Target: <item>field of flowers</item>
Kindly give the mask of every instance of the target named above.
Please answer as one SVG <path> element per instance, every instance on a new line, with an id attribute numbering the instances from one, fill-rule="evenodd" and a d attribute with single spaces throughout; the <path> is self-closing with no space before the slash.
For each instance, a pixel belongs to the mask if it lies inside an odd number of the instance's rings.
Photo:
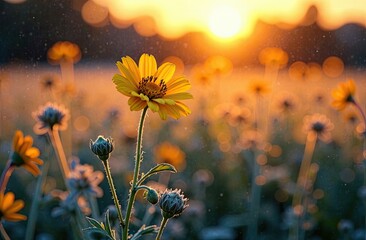
<path id="1" fill-rule="evenodd" d="M 184 66 L 176 57 L 163 62 L 156 62 L 154 56 L 145 54 L 139 59 L 124 58 L 118 63 L 77 63 L 80 59 L 77 46 L 67 42 L 59 42 L 47 54 L 52 65 L 9 65 L 0 69 L 0 164 L 2 171 L 0 186 L 0 228 L 3 239 L 51 240 L 62 239 L 198 239 L 206 240 L 255 239 L 365 239 L 366 214 L 365 123 L 365 72 L 358 69 L 345 68 L 341 59 L 331 56 L 321 64 L 297 61 L 289 64 L 287 52 L 278 48 L 265 48 L 258 57 L 261 65 L 253 67 L 235 67 L 224 56 L 214 56 L 195 66 Z"/>

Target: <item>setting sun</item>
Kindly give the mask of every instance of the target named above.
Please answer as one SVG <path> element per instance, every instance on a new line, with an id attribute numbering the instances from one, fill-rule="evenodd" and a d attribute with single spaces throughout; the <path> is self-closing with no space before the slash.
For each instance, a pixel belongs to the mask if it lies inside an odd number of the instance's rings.
<path id="1" fill-rule="evenodd" d="M 218 37 L 223 38 L 230 38 L 234 36 L 239 33 L 242 27 L 243 22 L 242 18 L 240 14 L 237 10 L 230 6 L 226 5 L 218 5 L 213 8 L 209 20 L 209 27 L 212 33 Z"/>

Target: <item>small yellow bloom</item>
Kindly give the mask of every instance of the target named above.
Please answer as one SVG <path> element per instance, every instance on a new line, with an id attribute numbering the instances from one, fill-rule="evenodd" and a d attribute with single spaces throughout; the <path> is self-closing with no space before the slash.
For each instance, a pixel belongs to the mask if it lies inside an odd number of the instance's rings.
<path id="1" fill-rule="evenodd" d="M 138 67 L 136 63 L 130 56 L 123 57 L 121 62 L 117 61 L 117 66 L 121 74 L 114 74 L 113 81 L 116 85 L 117 90 L 124 95 L 130 97 L 128 101 L 131 111 L 139 111 L 146 107 L 150 108 L 153 112 L 157 112 L 164 121 L 168 115 L 176 119 L 182 116 L 186 116 L 191 113 L 190 109 L 180 101 L 193 98 L 191 94 L 186 92 L 191 86 L 188 80 L 183 77 L 172 78 L 175 71 L 175 64 L 167 62 L 163 64 L 158 68 L 155 57 L 148 54 L 143 54 L 140 58 Z"/>
<path id="2" fill-rule="evenodd" d="M 179 147 L 168 142 L 163 142 L 155 148 L 155 161 L 158 163 L 168 163 L 172 165 L 179 171 L 183 170 L 185 168 L 186 164 L 185 158 L 185 154 Z"/>
<path id="3" fill-rule="evenodd" d="M 47 56 L 50 63 L 59 63 L 63 61 L 74 63 L 78 62 L 81 58 L 81 53 L 80 49 L 78 45 L 70 42 L 68 41 L 60 41 L 56 43 L 48 50 Z"/>
<path id="4" fill-rule="evenodd" d="M 41 156 L 40 155 L 40 152 L 38 148 L 34 147 L 32 147 L 33 143 L 33 140 L 31 136 L 26 136 L 24 137 L 23 133 L 21 131 L 17 130 L 14 136 L 13 141 L 13 152 L 11 158 L 11 166 L 24 167 L 24 168 L 35 176 L 39 175 L 41 172 L 37 165 L 42 165 L 43 161 L 37 157 Z"/>
<path id="5" fill-rule="evenodd" d="M 27 220 L 27 217 L 23 215 L 18 213 L 18 211 L 22 209 L 24 206 L 24 201 L 22 200 L 15 200 L 15 198 L 14 193 L 10 192 L 9 192 L 5 194 L 1 192 L 0 195 L 0 220 L 15 221 Z"/>
<path id="6" fill-rule="evenodd" d="M 263 79 L 255 79 L 249 83 L 249 90 L 253 93 L 257 95 L 264 95 L 270 92 L 271 90 L 270 82 Z"/>
<path id="7" fill-rule="evenodd" d="M 355 96 L 356 87 L 354 81 L 351 79 L 347 81 L 340 83 L 337 88 L 332 91 L 332 95 L 333 99 L 332 106 L 338 110 L 342 110 L 350 103 L 355 103 L 354 94 Z"/>
<path id="8" fill-rule="evenodd" d="M 267 66 L 272 67 L 276 67 L 280 69 L 286 66 L 286 65 L 288 61 L 288 54 L 283 49 L 274 47 L 267 47 L 269 48 L 265 48 L 260 52 L 259 56 L 259 60 L 261 64 Z"/>

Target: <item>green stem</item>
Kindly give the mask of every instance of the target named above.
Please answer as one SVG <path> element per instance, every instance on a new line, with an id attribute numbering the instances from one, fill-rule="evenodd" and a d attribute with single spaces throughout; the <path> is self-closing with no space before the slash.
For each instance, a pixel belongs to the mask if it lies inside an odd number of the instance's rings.
<path id="1" fill-rule="evenodd" d="M 115 207 L 116 207 L 119 221 L 122 228 L 124 228 L 125 224 L 123 218 L 121 209 L 114 185 L 110 169 L 109 162 L 107 159 L 106 161 L 102 161 L 103 163 L 106 174 L 106 175 L 111 192 Z"/>
<path id="2" fill-rule="evenodd" d="M 4 239 L 5 240 L 12 240 L 10 238 L 6 232 L 1 222 L 0 223 L 0 230 L 1 234 Z"/>
<path id="3" fill-rule="evenodd" d="M 74 215 L 72 219 L 74 221 L 74 225 L 71 221 L 71 226 L 73 234 L 73 237 L 76 239 L 84 239 L 82 229 L 84 228 L 81 225 L 81 223 L 79 221 L 80 218 L 76 215 Z"/>
<path id="4" fill-rule="evenodd" d="M 37 220 L 39 203 L 42 191 L 42 187 L 44 183 L 45 182 L 49 167 L 49 161 L 46 161 L 42 168 L 42 172 L 41 176 L 37 179 L 37 182 L 33 200 L 31 205 L 30 214 L 29 212 L 28 222 L 26 230 L 25 240 L 32 240 L 34 236 L 35 228 Z"/>
<path id="5" fill-rule="evenodd" d="M 160 240 L 165 227 L 168 221 L 168 218 L 163 217 L 159 230 L 159 231 L 157 235 L 155 240 Z"/>
<path id="6" fill-rule="evenodd" d="M 128 238 L 128 234 L 129 222 L 133 205 L 135 200 L 135 195 L 137 191 L 136 188 L 140 170 L 140 164 L 142 160 L 142 150 L 141 152 L 142 144 L 143 128 L 146 115 L 148 108 L 149 107 L 145 107 L 142 112 L 141 115 L 138 130 L 138 135 L 136 147 L 136 153 L 134 173 L 131 187 L 130 192 L 127 209 L 126 211 L 125 224 L 123 234 L 123 240 L 127 240 Z"/>

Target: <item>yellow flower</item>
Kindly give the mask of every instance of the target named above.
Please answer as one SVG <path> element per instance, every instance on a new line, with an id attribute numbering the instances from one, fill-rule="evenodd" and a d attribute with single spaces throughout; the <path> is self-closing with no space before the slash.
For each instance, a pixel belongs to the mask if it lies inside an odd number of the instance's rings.
<path id="1" fill-rule="evenodd" d="M 48 58 L 48 59 L 50 63 L 55 64 L 59 63 L 63 61 L 74 63 L 78 62 L 81 58 L 81 53 L 80 49 L 78 45 L 70 42 L 68 41 L 60 41 L 56 43 L 48 50 L 47 54 Z"/>
<path id="2" fill-rule="evenodd" d="M 286 66 L 286 65 L 288 61 L 288 54 L 283 49 L 274 47 L 269 47 L 262 50 L 259 55 L 259 60 L 261 64 L 266 66 L 279 68 L 280 69 Z"/>
<path id="3" fill-rule="evenodd" d="M 179 147 L 168 142 L 163 142 L 155 148 L 155 161 L 158 163 L 168 163 L 172 165 L 179 171 L 184 169 L 186 165 L 185 156 L 185 154 Z"/>
<path id="4" fill-rule="evenodd" d="M 11 166 L 24 167 L 24 168 L 35 176 L 39 175 L 41 172 L 37 165 L 42 165 L 43 161 L 37 157 L 41 156 L 40 155 L 40 152 L 38 148 L 34 147 L 32 147 L 33 143 L 33 140 L 31 136 L 26 136 L 24 137 L 23 133 L 21 131 L 17 130 L 14 136 L 13 141 L 13 152 L 11 158 Z"/>
<path id="5" fill-rule="evenodd" d="M 191 113 L 190 109 L 180 101 L 193 98 L 191 94 L 186 92 L 191 86 L 188 80 L 183 77 L 172 78 L 175 70 L 175 65 L 168 62 L 162 64 L 158 69 L 155 57 L 148 54 L 143 54 L 140 58 L 138 67 L 132 58 L 128 56 L 122 58 L 122 62 L 118 61 L 117 64 L 120 74 L 114 74 L 113 81 L 116 85 L 117 90 L 124 95 L 130 97 L 128 101 L 131 111 L 138 111 L 146 107 L 150 108 L 154 112 L 158 112 L 163 121 L 169 115 L 175 119 L 177 119 L 182 116 L 186 116 Z"/>
<path id="6" fill-rule="evenodd" d="M 267 81 L 263 79 L 253 79 L 249 84 L 249 90 L 253 93 L 259 96 L 262 95 L 264 95 L 270 92 L 271 90 L 270 82 Z"/>
<path id="7" fill-rule="evenodd" d="M 1 192 L 0 195 L 0 220 L 15 221 L 27 220 L 27 217 L 21 214 L 17 213 L 20 210 L 24 207 L 24 201 L 22 200 L 15 200 L 15 198 L 14 193 L 10 192 L 9 192 L 5 194 Z"/>
<path id="8" fill-rule="evenodd" d="M 340 83 L 337 88 L 332 91 L 332 95 L 333 99 L 332 106 L 338 110 L 343 110 L 346 106 L 347 104 L 351 103 L 355 103 L 354 94 L 355 96 L 356 87 L 354 81 L 351 79 L 347 81 Z"/>

